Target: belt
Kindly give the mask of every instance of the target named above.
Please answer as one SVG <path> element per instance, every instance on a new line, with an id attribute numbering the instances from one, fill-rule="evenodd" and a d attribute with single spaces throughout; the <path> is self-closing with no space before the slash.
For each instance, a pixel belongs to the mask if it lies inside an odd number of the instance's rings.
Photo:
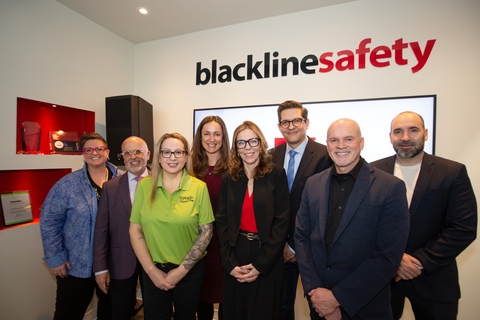
<path id="1" fill-rule="evenodd" d="M 157 263 L 159 264 L 164 268 L 176 268 L 180 266 L 172 263 Z"/>
<path id="2" fill-rule="evenodd" d="M 261 244 L 260 239 L 257 233 L 245 232 L 240 231 L 239 234 L 244 236 L 248 238 L 247 239 L 251 241 L 252 240 L 257 240 L 259 243 L 259 248 L 261 248 Z"/>

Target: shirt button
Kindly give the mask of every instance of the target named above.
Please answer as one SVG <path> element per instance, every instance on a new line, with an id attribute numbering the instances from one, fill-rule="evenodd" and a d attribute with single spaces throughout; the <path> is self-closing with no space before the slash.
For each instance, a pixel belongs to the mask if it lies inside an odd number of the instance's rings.
<path id="1" fill-rule="evenodd" d="M 331 268 L 332 267 L 328 265 L 326 268 L 328 269 L 326 270 L 330 270 Z"/>
<path id="2" fill-rule="evenodd" d="M 342 208 L 343 207 L 339 206 L 338 209 L 341 210 Z"/>

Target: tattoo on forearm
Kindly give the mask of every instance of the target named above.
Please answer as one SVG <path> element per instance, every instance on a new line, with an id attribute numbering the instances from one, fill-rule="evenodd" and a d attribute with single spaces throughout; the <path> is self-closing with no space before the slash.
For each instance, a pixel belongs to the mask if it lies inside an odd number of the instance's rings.
<path id="1" fill-rule="evenodd" d="M 137 239 L 140 240 L 144 239 L 144 236 L 141 236 Z"/>
<path id="2" fill-rule="evenodd" d="M 213 235 L 213 225 L 214 224 L 210 223 L 206 225 L 199 225 L 199 233 L 193 245 L 183 262 L 183 264 L 186 270 L 191 270 L 200 259 L 205 251 L 207 247 L 210 242 Z"/>

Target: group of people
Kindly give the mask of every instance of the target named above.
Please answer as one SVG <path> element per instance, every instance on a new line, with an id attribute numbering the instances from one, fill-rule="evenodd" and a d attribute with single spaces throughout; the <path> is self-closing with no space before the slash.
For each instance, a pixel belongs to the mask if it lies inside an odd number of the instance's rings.
<path id="1" fill-rule="evenodd" d="M 278 128 L 287 142 L 269 150 L 264 134 L 255 123 L 246 120 L 234 130 L 231 148 L 225 123 L 217 116 L 205 117 L 198 127 L 191 150 L 186 139 L 178 133 L 163 134 L 155 146 L 151 171 L 147 168 L 150 152 L 145 142 L 137 137 L 129 137 L 122 144 L 122 155 L 127 171 L 123 174 L 108 161 L 109 152 L 106 141 L 96 133 L 85 134 L 79 140 L 85 163 L 83 168 L 64 177 L 52 187 L 42 207 L 40 223 L 46 263 L 57 280 L 55 319 L 82 319 L 96 289 L 98 300 L 97 319 L 130 319 L 134 308 L 137 283 L 140 279 L 146 319 L 172 319 L 174 306 L 175 320 L 213 319 L 213 303 L 219 303 L 219 319 L 295 319 L 295 295 L 300 274 L 312 319 L 401 319 L 405 297 L 410 300 L 417 319 L 456 319 L 460 294 L 455 258 L 476 238 L 477 212 L 476 199 L 464 165 L 425 153 L 422 148 L 429 135 L 421 116 L 411 112 L 403 112 L 392 120 L 390 136 L 396 155 L 370 164 L 361 157 L 364 142 L 359 125 L 351 119 L 339 119 L 328 127 L 326 146 L 310 139 L 306 133 L 309 126 L 308 110 L 296 101 L 288 100 L 278 107 Z"/>

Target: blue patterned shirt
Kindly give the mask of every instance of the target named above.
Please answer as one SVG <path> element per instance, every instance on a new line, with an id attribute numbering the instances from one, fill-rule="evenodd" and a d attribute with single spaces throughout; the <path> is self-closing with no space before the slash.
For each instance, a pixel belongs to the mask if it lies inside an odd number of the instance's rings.
<path id="1" fill-rule="evenodd" d="M 50 190 L 43 204 L 40 216 L 40 227 L 44 251 L 44 260 L 50 268 L 55 268 L 68 261 L 71 266 L 71 270 L 67 270 L 67 274 L 81 278 L 87 278 L 92 276 L 92 266 L 93 238 L 98 207 L 96 194 L 87 176 L 87 164 L 84 167 L 61 178 Z M 122 173 L 113 164 L 105 163 L 115 177 Z"/>

